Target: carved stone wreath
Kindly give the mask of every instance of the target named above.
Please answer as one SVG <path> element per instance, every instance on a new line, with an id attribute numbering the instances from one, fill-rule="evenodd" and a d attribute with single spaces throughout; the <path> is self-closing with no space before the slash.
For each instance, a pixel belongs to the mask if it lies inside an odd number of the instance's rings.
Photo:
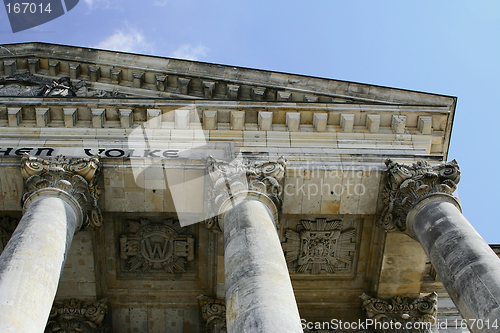
<path id="1" fill-rule="evenodd" d="M 129 234 L 122 235 L 120 239 L 120 248 L 121 258 L 126 261 L 125 267 L 125 271 L 133 272 L 137 271 L 148 272 L 166 272 L 170 273 L 179 272 L 185 272 L 185 262 L 194 260 L 194 238 L 189 236 L 179 236 L 177 232 L 166 223 L 172 224 L 172 220 L 168 219 L 163 223 L 151 223 L 149 220 L 143 219 L 139 221 L 128 221 Z"/>
<path id="2" fill-rule="evenodd" d="M 316 221 L 302 220 L 298 226 L 296 231 L 289 229 L 286 230 L 285 235 L 286 241 L 281 244 L 283 248 L 289 269 L 294 270 L 298 273 L 305 273 L 310 272 L 311 274 L 328 273 L 334 273 L 338 271 L 346 271 L 350 270 L 356 245 L 355 240 L 355 228 L 344 229 L 343 221 L 339 220 L 326 221 L 326 219 L 316 219 Z"/>

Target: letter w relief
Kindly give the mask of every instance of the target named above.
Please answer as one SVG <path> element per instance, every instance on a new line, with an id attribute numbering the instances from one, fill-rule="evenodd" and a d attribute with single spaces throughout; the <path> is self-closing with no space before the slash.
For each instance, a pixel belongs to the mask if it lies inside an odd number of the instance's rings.
<path id="1" fill-rule="evenodd" d="M 163 260 L 167 259 L 167 256 L 169 247 L 169 243 L 168 241 L 160 242 L 155 242 L 152 244 L 151 240 L 148 238 L 141 240 L 145 243 L 143 244 L 149 258 L 147 259 L 152 260 Z"/>

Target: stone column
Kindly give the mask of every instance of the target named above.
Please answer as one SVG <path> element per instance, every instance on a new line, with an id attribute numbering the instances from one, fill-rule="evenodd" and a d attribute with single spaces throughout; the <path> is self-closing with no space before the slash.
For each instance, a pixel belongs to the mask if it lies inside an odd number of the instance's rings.
<path id="1" fill-rule="evenodd" d="M 97 226 L 101 224 L 101 217 L 97 202 L 99 188 L 96 184 L 96 176 L 99 166 L 98 157 L 73 161 L 61 157 L 44 160 L 26 155 L 22 159 L 22 174 L 25 179 L 26 192 L 21 199 L 24 214 L 12 236 L 0 257 L 0 332 L 43 332 L 53 303 L 62 269 L 75 232 L 83 226 Z"/>
<path id="2" fill-rule="evenodd" d="M 213 184 L 211 188 L 211 206 L 213 214 L 219 216 L 218 223 L 224 234 L 224 258 L 227 328 L 229 333 L 250 332 L 302 332 L 300 319 L 285 259 L 275 225 L 282 188 L 280 183 L 284 175 L 285 161 L 281 159 L 274 163 L 270 162 L 257 165 L 248 162 L 238 161 L 230 163 L 208 159 L 208 171 Z"/>
<path id="3" fill-rule="evenodd" d="M 388 205 L 379 222 L 386 228 L 403 230 L 419 241 L 448 292 L 463 317 L 468 320 L 470 331 L 475 332 L 497 332 L 497 328 L 500 323 L 500 260 L 484 240 L 475 230 L 462 214 L 459 201 L 451 195 L 455 190 L 460 178 L 460 170 L 456 161 L 432 167 L 427 162 L 419 162 L 409 166 L 399 164 L 389 160 L 385 162 L 388 168 Z"/>

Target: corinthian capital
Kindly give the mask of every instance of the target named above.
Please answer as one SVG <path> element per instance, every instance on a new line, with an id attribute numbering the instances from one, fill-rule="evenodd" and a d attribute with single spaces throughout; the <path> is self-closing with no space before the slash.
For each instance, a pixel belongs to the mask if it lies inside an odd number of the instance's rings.
<path id="1" fill-rule="evenodd" d="M 107 332 L 108 329 L 104 321 L 105 317 L 108 312 L 108 301 L 106 300 L 93 301 L 87 302 L 76 299 L 69 299 L 67 300 L 54 302 L 53 306 L 51 310 L 45 332 L 79 332 L 100 333 Z"/>
<path id="2" fill-rule="evenodd" d="M 460 169 L 456 160 L 443 164 L 432 166 L 423 160 L 412 164 L 411 166 L 400 164 L 389 159 L 385 161 L 388 170 L 386 190 L 385 195 L 386 206 L 378 223 L 383 228 L 387 230 L 399 229 L 401 231 L 407 230 L 406 221 L 407 215 L 411 208 L 425 198 L 438 193 L 446 195 L 450 195 L 456 190 L 460 177 Z"/>
<path id="3" fill-rule="evenodd" d="M 434 292 L 421 298 L 413 299 L 405 297 L 397 296 L 387 300 L 372 298 L 365 294 L 360 295 L 363 301 L 362 307 L 366 315 L 366 318 L 378 322 L 378 325 L 375 325 L 376 331 L 385 332 L 400 332 L 406 329 L 405 332 L 431 332 L 432 325 L 435 323 L 437 314 L 437 294 Z M 376 329 L 381 326 L 384 329 Z M 391 323 L 393 325 L 383 325 Z M 390 327 L 388 330 L 384 326 Z"/>
<path id="4" fill-rule="evenodd" d="M 282 187 L 281 183 L 285 173 L 286 163 L 282 157 L 275 162 L 256 163 L 245 159 L 237 159 L 230 162 L 217 160 L 209 156 L 207 163 L 207 169 L 210 183 L 208 196 L 209 216 L 217 216 L 225 211 L 229 206 L 233 202 L 238 198 L 251 197 L 256 197 L 271 207 L 274 214 L 281 203 Z"/>
<path id="5" fill-rule="evenodd" d="M 97 227 L 101 225 L 102 221 L 101 213 L 97 201 L 102 189 L 97 183 L 97 176 L 99 171 L 100 159 L 96 156 L 90 158 L 76 159 L 71 160 L 63 156 L 59 156 L 54 158 L 44 159 L 33 157 L 25 153 L 22 159 L 21 172 L 25 182 L 25 193 L 21 199 L 21 204 L 25 210 L 31 201 L 29 199 L 43 189 L 53 189 L 57 191 L 62 191 L 69 195 L 77 201 L 80 207 L 83 218 L 83 227 Z"/>

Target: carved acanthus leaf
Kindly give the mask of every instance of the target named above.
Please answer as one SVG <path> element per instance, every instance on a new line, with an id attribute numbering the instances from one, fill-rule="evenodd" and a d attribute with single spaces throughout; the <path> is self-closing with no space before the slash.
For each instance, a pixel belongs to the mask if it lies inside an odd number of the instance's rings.
<path id="1" fill-rule="evenodd" d="M 270 198 L 277 207 L 280 207 L 282 199 L 282 187 L 281 183 L 284 176 L 286 165 L 286 161 L 281 157 L 275 162 L 268 162 L 258 163 L 245 159 L 236 159 L 230 162 L 219 160 L 209 157 L 207 160 L 207 171 L 212 184 L 209 184 L 208 202 L 209 218 L 218 215 L 219 209 L 223 202 L 232 197 L 238 194 L 251 191 L 260 193 Z M 218 224 L 212 220 L 208 220 L 207 226 L 213 225 L 215 228 Z"/>
<path id="2" fill-rule="evenodd" d="M 128 225 L 129 233 L 122 235 L 120 239 L 120 250 L 121 258 L 125 261 L 124 270 L 130 272 L 165 272 L 169 273 L 180 272 L 185 272 L 186 261 L 190 261 L 194 260 L 194 238 L 189 236 L 180 236 L 171 226 L 174 220 L 168 219 L 161 223 L 151 223 L 148 219 L 143 219 L 139 221 L 128 220 Z"/>
<path id="3" fill-rule="evenodd" d="M 25 180 L 25 192 L 21 199 L 21 205 L 23 206 L 27 199 L 36 191 L 43 188 L 55 188 L 64 191 L 76 199 L 80 205 L 84 218 L 83 227 L 90 228 L 94 228 L 99 227 L 102 223 L 102 218 L 100 209 L 98 206 L 98 199 L 101 192 L 101 188 L 97 183 L 97 177 L 99 172 L 100 162 L 99 156 L 72 160 L 62 156 L 55 157 L 47 159 L 43 159 L 31 156 L 25 153 L 21 160 L 22 165 L 21 170 L 22 175 Z"/>
<path id="4" fill-rule="evenodd" d="M 377 224 L 387 230 L 396 230 L 405 231 L 407 227 L 406 224 L 406 216 L 410 209 L 422 199 L 432 194 L 439 193 L 450 195 L 456 190 L 460 177 L 460 169 L 456 160 L 443 164 L 432 166 L 425 161 L 419 161 L 410 166 L 397 163 L 389 159 L 385 162 L 388 170 L 387 181 L 385 192 L 386 201 L 386 206 Z"/>
<path id="5" fill-rule="evenodd" d="M 225 302 L 208 297 L 203 295 L 199 295 L 198 298 L 201 311 L 204 323 L 204 333 L 224 333 L 227 331 L 226 322 L 226 309 Z"/>
<path id="6" fill-rule="evenodd" d="M 298 273 L 305 273 L 310 272 L 311 274 L 328 273 L 334 273 L 338 271 L 349 271 L 351 267 L 356 247 L 355 238 L 355 229 L 350 227 L 345 227 L 342 220 L 335 220 L 317 219 L 314 221 L 302 220 L 295 231 L 291 229 L 287 229 L 285 233 L 286 241 L 282 245 L 287 263 L 289 269 L 294 270 Z"/>
<path id="7" fill-rule="evenodd" d="M 59 332 L 64 333 L 80 332 L 87 333 L 104 333 L 108 331 L 108 327 L 104 323 L 104 319 L 108 311 L 108 304 L 107 300 L 103 300 L 86 302 L 76 299 L 67 300 L 54 302 L 53 306 L 50 313 L 47 325 L 46 326 L 45 333 Z"/>
<path id="8" fill-rule="evenodd" d="M 393 322 L 394 323 L 401 323 L 403 327 L 408 327 L 421 328 L 422 325 L 407 325 L 405 324 L 418 322 L 425 323 L 429 323 L 429 327 L 435 323 L 437 314 L 437 294 L 434 292 L 421 298 L 412 299 L 412 298 L 397 296 L 387 300 L 372 298 L 365 294 L 360 295 L 363 301 L 362 307 L 366 315 L 366 318 L 383 323 Z M 430 332 L 430 330 L 422 330 L 418 329 L 414 332 Z"/>

